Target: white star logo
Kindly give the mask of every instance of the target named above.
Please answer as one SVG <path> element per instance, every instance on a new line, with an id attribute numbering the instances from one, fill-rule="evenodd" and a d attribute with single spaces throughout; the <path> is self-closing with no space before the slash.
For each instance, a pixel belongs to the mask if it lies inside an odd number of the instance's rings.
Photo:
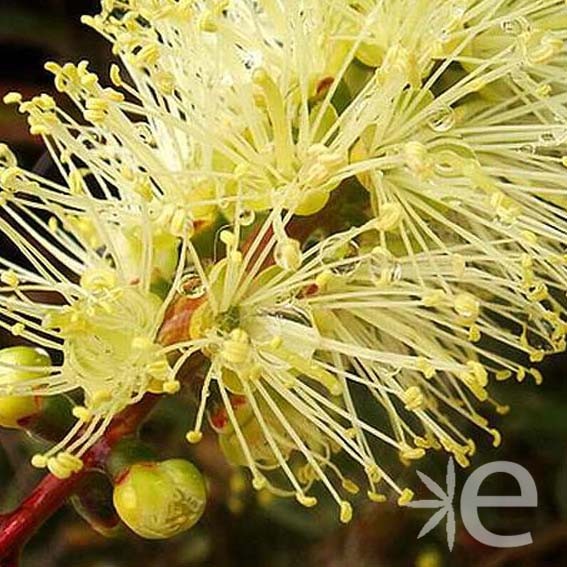
<path id="1" fill-rule="evenodd" d="M 446 492 L 433 480 L 428 476 L 419 471 L 417 473 L 423 483 L 440 500 L 422 500 L 410 502 L 407 506 L 415 508 L 421 508 L 438 509 L 423 527 L 418 535 L 418 538 L 425 536 L 439 524 L 446 517 L 446 526 L 447 538 L 449 550 L 453 549 L 455 538 L 456 525 L 454 508 L 453 504 L 455 496 L 455 467 L 453 457 L 448 461 L 446 480 L 447 488 Z"/>

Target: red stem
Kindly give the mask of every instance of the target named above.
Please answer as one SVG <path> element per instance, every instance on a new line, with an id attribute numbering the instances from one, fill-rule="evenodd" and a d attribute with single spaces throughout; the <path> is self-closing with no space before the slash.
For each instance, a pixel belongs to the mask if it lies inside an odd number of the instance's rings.
<path id="1" fill-rule="evenodd" d="M 0 567 L 18 567 L 19 552 L 31 536 L 49 517 L 55 513 L 74 492 L 91 469 L 103 467 L 113 445 L 123 437 L 134 433 L 138 427 L 159 400 L 159 396 L 147 394 L 140 403 L 127 408 L 116 417 L 103 436 L 83 457 L 84 469 L 67 479 L 59 479 L 50 474 L 46 475 L 18 508 L 9 514 L 0 517 Z M 186 337 L 191 316 L 202 300 L 182 299 L 173 305 L 160 332 L 159 342 L 164 345 L 171 344 Z M 329 205 L 318 214 L 314 225 L 313 218 L 296 220 L 288 227 L 290 235 L 302 241 L 313 230 L 313 226 L 326 226 L 333 221 L 332 209 Z M 193 364 L 189 364 L 187 370 L 188 375 L 193 377 L 194 384 L 198 384 L 198 370 L 201 361 L 200 357 L 194 357 Z M 272 235 L 270 231 L 259 247 L 258 253 L 266 245 Z M 255 237 L 254 233 L 244 247 L 245 252 Z M 274 259 L 268 259 L 267 265 L 272 263 Z"/>
<path id="2" fill-rule="evenodd" d="M 103 436 L 84 456 L 85 467 L 79 472 L 66 479 L 59 479 L 50 474 L 46 475 L 18 508 L 9 514 L 0 517 L 0 567 L 17 567 L 18 563 L 17 557 L 19 551 L 31 536 L 72 494 L 91 469 L 103 465 L 113 445 L 124 436 L 134 433 L 138 427 L 159 400 L 159 396 L 151 395 L 146 395 L 139 404 L 127 408 L 116 417 Z"/>

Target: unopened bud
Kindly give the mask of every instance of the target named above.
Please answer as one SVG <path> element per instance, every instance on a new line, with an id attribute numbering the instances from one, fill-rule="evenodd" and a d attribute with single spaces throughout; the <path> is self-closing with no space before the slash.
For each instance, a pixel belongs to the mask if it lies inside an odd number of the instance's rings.
<path id="1" fill-rule="evenodd" d="M 174 459 L 161 462 L 146 462 L 134 464 L 115 484 L 113 498 L 115 508 L 123 522 L 138 535 L 147 539 L 166 539 L 177 535 L 189 529 L 197 523 L 203 513 L 206 503 L 206 490 L 204 480 L 197 468 L 188 461 L 180 459 Z"/>
<path id="2" fill-rule="evenodd" d="M 40 378 L 48 374 L 47 368 L 52 364 L 48 354 L 44 350 L 23 346 L 1 349 L 0 354 L 0 390 L 5 391 L 27 381 Z M 0 397 L 0 426 L 11 428 L 21 428 L 20 421 L 39 413 L 41 400 L 32 395 L 8 395 Z M 33 370 L 36 366 L 39 370 Z"/>

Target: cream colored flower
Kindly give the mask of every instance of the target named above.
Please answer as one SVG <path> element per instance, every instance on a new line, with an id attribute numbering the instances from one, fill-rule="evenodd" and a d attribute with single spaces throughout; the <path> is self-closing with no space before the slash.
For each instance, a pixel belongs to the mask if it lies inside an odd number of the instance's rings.
<path id="1" fill-rule="evenodd" d="M 184 379 L 199 390 L 200 402 L 188 441 L 199 442 L 207 416 L 229 461 L 250 469 L 254 486 L 313 506 L 312 483 L 320 481 L 338 504 L 343 522 L 353 515 L 348 498 L 363 486 L 372 500 L 382 501 L 381 483 L 405 505 L 412 492 L 397 485 L 393 455 L 404 463 L 423 457 L 427 449 L 445 448 L 465 467 L 474 451 L 467 421 L 487 432 L 498 446 L 501 436 L 476 409 L 484 401 L 502 414 L 507 410 L 488 393 L 491 379 L 542 377 L 530 364 L 565 348 L 566 235 L 565 104 L 565 3 L 557 0 L 400 1 L 264 1 L 104 0 L 101 15 L 85 20 L 111 41 L 121 63 L 109 71 L 114 87 L 104 87 L 86 64 L 48 64 L 58 90 L 68 95 L 77 109 L 63 110 L 46 94 L 25 102 L 13 92 L 4 99 L 26 113 L 33 134 L 42 136 L 60 174 L 56 181 L 22 170 L 7 147 L 0 148 L 1 230 L 21 251 L 21 263 L 1 259 L 0 325 L 53 354 L 51 370 L 26 368 L 33 378 L 0 384 L 0 396 L 43 396 L 80 389 L 85 402 L 74 410 L 78 423 L 58 445 L 33 461 L 60 476 L 69 476 L 119 411 L 148 392 L 175 393 Z M 204 383 L 183 374 L 186 361 L 201 360 Z M 342 461 L 350 459 L 357 478 L 349 478 Z"/>

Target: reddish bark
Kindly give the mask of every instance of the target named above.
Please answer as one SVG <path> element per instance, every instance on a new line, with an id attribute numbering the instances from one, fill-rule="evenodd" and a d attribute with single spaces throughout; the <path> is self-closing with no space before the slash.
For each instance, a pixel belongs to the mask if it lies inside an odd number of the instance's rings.
<path id="1" fill-rule="evenodd" d="M 160 396 L 148 395 L 138 404 L 127 408 L 117 416 L 102 438 L 84 456 L 85 468 L 67 479 L 59 479 L 50 474 L 46 475 L 16 510 L 0 518 L 0 567 L 16 567 L 18 563 L 17 556 L 19 551 L 31 536 L 73 493 L 89 471 L 94 468 L 103 466 L 113 445 L 124 436 L 133 434 L 158 401 Z"/>

